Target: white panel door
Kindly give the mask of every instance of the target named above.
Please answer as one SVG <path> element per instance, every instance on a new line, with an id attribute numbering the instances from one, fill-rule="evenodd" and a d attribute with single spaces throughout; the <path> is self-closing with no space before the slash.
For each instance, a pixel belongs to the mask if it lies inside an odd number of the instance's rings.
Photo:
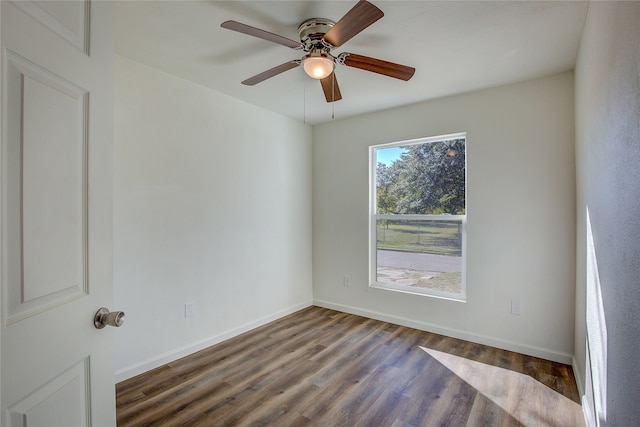
<path id="1" fill-rule="evenodd" d="M 110 2 L 68 1 L 4 1 L 0 2 L 1 73 L 2 77 L 0 190 L 1 260 L 0 396 L 2 426 L 115 426 L 115 394 L 113 370 L 113 328 L 95 329 L 92 318 L 100 307 L 110 307 L 112 300 L 112 33 L 113 7 Z"/>

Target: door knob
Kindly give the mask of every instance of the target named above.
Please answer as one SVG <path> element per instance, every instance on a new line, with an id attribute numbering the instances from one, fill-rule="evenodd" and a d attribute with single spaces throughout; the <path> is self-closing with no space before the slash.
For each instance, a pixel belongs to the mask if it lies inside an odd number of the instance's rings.
<path id="1" fill-rule="evenodd" d="M 96 329 L 101 329 L 108 325 L 115 327 L 120 327 L 124 323 L 125 317 L 125 313 L 121 311 L 117 311 L 111 312 L 106 308 L 102 306 L 96 313 L 94 317 L 94 325 Z"/>

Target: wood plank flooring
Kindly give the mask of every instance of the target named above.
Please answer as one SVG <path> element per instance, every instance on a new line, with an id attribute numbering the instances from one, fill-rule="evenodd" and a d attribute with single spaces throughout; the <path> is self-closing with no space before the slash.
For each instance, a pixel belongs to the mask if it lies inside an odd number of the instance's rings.
<path id="1" fill-rule="evenodd" d="M 373 426 L 378 427 L 463 426 L 583 426 L 584 422 L 573 372 L 570 366 L 366 318 L 317 307 L 311 307 L 116 385 L 118 426 Z"/>

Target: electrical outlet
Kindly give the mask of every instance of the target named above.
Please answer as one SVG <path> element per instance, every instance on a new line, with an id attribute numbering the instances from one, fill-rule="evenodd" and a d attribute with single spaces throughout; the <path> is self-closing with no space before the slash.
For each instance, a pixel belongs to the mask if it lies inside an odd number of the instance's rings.
<path id="1" fill-rule="evenodd" d="M 346 287 L 350 287 L 351 281 L 350 282 L 350 277 L 345 275 L 343 278 L 343 285 Z"/>
<path id="2" fill-rule="evenodd" d="M 193 317 L 195 314 L 195 308 L 193 303 L 185 303 L 185 318 Z"/>
<path id="3" fill-rule="evenodd" d="M 513 315 L 520 316 L 521 314 L 521 305 L 519 300 L 513 299 L 511 301 L 511 314 Z"/>

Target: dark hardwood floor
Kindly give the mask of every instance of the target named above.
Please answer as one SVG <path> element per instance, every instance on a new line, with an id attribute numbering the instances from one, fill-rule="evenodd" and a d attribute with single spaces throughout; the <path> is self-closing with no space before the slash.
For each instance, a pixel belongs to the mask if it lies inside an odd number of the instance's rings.
<path id="1" fill-rule="evenodd" d="M 574 377 L 571 367 L 537 358 L 318 307 L 310 307 L 189 356 L 117 384 L 117 418 L 119 426 L 390 426 L 583 426 L 584 422 Z"/>

